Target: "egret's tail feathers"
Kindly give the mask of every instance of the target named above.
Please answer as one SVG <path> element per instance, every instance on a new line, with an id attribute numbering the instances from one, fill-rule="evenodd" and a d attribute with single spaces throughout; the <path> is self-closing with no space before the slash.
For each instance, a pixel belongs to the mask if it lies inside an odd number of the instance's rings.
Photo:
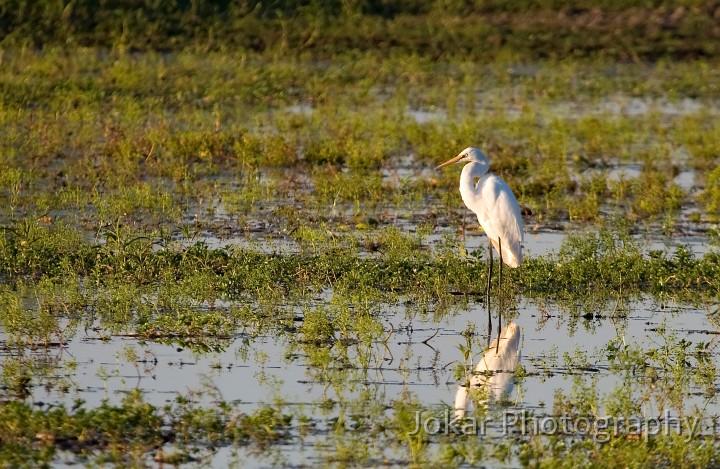
<path id="1" fill-rule="evenodd" d="M 515 253 L 512 249 L 506 249 L 503 246 L 503 259 L 504 263 L 510 267 L 514 268 L 518 267 L 522 260 L 522 252 L 518 249 Z"/>
<path id="2" fill-rule="evenodd" d="M 504 263 L 510 267 L 514 268 L 518 267 L 522 260 L 522 250 L 521 246 L 518 242 L 515 246 L 511 246 L 509 247 L 504 244 L 502 246 L 502 258 Z M 489 239 L 497 252 L 500 253 L 498 243 L 495 239 L 491 238 Z"/>

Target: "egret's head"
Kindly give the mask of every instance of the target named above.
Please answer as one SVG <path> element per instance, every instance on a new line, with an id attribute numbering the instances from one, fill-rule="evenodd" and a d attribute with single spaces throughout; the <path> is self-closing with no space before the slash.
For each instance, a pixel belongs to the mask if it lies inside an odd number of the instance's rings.
<path id="1" fill-rule="evenodd" d="M 436 167 L 438 169 L 452 164 L 464 162 L 475 162 L 482 163 L 489 166 L 489 161 L 483 152 L 476 148 L 472 147 L 467 147 L 469 148 L 464 149 L 461 153 L 449 160 Z"/>

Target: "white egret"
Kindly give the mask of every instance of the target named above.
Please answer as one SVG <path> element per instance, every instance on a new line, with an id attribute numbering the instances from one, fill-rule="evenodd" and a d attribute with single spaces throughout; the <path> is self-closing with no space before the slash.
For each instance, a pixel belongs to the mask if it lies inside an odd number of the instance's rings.
<path id="1" fill-rule="evenodd" d="M 479 222 L 489 239 L 489 269 L 486 296 L 486 305 L 488 309 L 489 329 L 491 328 L 490 307 L 490 291 L 493 268 L 493 246 L 500 256 L 499 275 L 498 286 L 502 281 L 502 263 L 514 268 L 522 262 L 522 243 L 524 235 L 524 224 L 519 205 L 515 196 L 507 184 L 499 177 L 493 174 L 487 174 L 489 167 L 489 160 L 479 149 L 468 147 L 455 157 L 439 165 L 436 169 L 457 163 L 467 162 L 461 172 L 459 189 L 465 205 L 476 214 Z"/>
<path id="2" fill-rule="evenodd" d="M 514 386 L 513 373 L 520 356 L 520 345 L 521 329 L 516 323 L 510 323 L 501 335 L 496 339 L 497 343 L 491 343 L 476 366 L 474 372 L 469 378 L 468 382 L 458 386 L 454 404 L 455 418 L 462 419 L 468 407 L 468 394 L 473 387 L 486 387 L 488 400 L 496 400 L 511 393 Z M 482 404 L 487 401 L 483 399 L 477 403 Z"/>

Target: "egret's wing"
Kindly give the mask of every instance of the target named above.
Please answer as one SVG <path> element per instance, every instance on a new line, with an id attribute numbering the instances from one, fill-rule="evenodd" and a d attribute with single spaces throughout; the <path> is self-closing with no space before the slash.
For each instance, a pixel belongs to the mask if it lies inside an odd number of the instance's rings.
<path id="1" fill-rule="evenodd" d="M 500 238 L 502 242 L 503 252 L 503 257 L 507 264 L 514 267 L 518 265 L 522 259 L 521 245 L 524 235 L 524 224 L 518 202 L 508 185 L 500 178 L 492 173 L 480 179 L 477 186 L 483 206 L 483 219 L 478 212 L 479 220 L 485 231 L 494 241 Z"/>

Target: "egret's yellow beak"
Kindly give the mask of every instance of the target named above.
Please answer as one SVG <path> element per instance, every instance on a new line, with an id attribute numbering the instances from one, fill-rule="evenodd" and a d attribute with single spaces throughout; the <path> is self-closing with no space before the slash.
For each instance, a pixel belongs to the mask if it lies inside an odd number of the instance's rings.
<path id="1" fill-rule="evenodd" d="M 456 163 L 465 156 L 463 153 L 460 154 L 445 162 L 435 168 L 435 169 L 439 169 L 452 164 Z"/>

